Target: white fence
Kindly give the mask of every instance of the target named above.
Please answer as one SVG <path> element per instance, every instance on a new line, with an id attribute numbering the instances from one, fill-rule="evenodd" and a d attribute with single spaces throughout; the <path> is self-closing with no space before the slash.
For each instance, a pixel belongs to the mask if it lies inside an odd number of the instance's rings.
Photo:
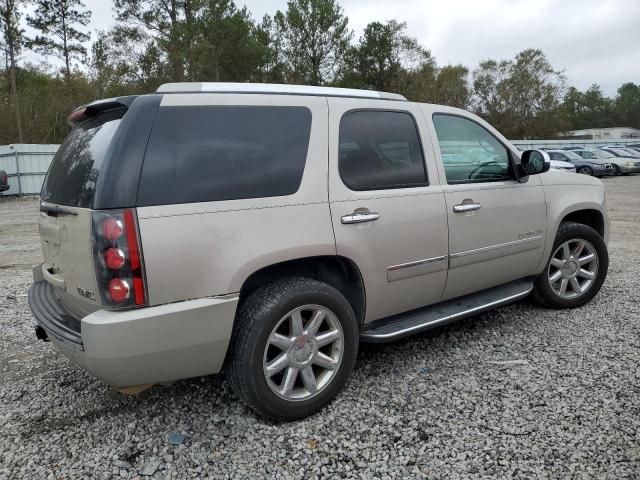
<path id="1" fill-rule="evenodd" d="M 60 145 L 42 144 L 13 144 L 15 145 L 0 146 L 0 170 L 4 170 L 7 174 L 10 187 L 9 190 L 5 191 L 3 195 L 22 195 L 39 194 L 43 181 L 52 159 Z"/>

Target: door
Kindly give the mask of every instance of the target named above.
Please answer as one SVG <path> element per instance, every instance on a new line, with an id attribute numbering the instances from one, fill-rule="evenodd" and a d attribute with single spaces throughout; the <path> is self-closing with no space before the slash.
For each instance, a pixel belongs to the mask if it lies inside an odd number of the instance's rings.
<path id="1" fill-rule="evenodd" d="M 418 107 L 407 102 L 333 98 L 329 101 L 329 169 L 330 181 L 329 198 L 338 254 L 354 260 L 362 275 L 366 294 L 366 322 L 371 321 L 439 301 L 446 281 L 448 247 L 446 212 L 442 189 L 439 183 L 432 150 L 423 148 L 423 144 L 431 145 L 419 132 L 426 132 L 426 123 Z"/>
<path id="2" fill-rule="evenodd" d="M 449 272 L 443 300 L 477 291 L 535 274 L 545 245 L 546 233 L 546 206 L 544 192 L 539 176 L 530 176 L 524 184 L 515 179 L 515 153 L 509 149 L 499 135 L 475 117 L 460 115 L 459 110 L 449 113 L 445 111 L 426 112 L 432 120 L 434 135 L 438 142 L 438 155 L 442 164 L 441 179 L 445 196 L 449 229 Z"/>

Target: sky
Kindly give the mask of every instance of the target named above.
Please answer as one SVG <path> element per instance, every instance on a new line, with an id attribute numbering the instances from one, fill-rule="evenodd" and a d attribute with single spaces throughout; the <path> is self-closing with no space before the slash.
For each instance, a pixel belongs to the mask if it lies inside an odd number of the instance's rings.
<path id="1" fill-rule="evenodd" d="M 390 0 L 339 0 L 357 40 L 368 22 L 394 19 L 406 22 L 408 34 L 416 39 L 435 56 L 439 65 L 462 64 L 473 70 L 484 58 L 508 59 L 526 48 L 539 48 L 544 52 L 556 70 L 563 70 L 570 84 L 582 90 L 595 83 L 599 84 L 607 96 L 614 96 L 618 87 L 625 82 L 640 83 L 640 0 L 407 0 L 394 2 Z M 114 22 L 111 0 L 83 0 L 93 12 L 91 31 L 108 29 Z M 286 9 L 286 0 L 236 0 L 238 6 L 246 4 L 255 19 L 260 20 L 264 14 Z"/>

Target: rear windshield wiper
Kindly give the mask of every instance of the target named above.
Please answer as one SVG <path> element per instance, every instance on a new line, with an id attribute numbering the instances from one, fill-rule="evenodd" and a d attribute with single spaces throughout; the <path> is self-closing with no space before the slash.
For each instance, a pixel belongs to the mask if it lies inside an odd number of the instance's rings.
<path id="1" fill-rule="evenodd" d="M 60 215 L 72 215 L 74 216 L 78 214 L 73 211 L 54 205 L 49 206 L 41 203 L 40 206 L 40 211 L 45 213 L 49 216 L 56 217 Z"/>

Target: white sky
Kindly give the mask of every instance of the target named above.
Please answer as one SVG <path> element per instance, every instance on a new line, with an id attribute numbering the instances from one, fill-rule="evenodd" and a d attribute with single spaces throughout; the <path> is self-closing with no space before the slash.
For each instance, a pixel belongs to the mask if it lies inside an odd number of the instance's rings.
<path id="1" fill-rule="evenodd" d="M 407 0 L 394 2 L 389 0 L 340 0 L 357 39 L 368 22 L 394 19 L 407 22 L 409 34 L 414 37 L 435 56 L 439 65 L 462 63 L 473 71 L 481 60 L 488 58 L 500 59 L 511 58 L 518 52 L 529 47 L 542 49 L 556 69 L 564 70 L 570 84 L 584 90 L 594 83 L 600 84 L 606 95 L 613 96 L 620 84 L 630 81 L 640 84 L 640 0 Z M 94 40 L 96 30 L 109 28 L 114 22 L 111 0 L 83 0 L 93 14 L 91 27 Z M 245 3 L 257 21 L 266 13 L 273 14 L 277 9 L 286 10 L 286 0 L 236 0 L 238 7 Z"/>

